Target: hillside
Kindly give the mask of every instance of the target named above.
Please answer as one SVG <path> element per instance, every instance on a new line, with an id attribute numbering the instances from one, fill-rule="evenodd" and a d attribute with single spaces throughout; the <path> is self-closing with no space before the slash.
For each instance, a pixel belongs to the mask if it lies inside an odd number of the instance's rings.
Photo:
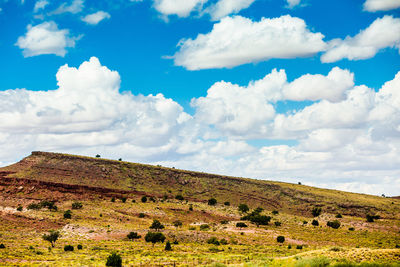
<path id="1" fill-rule="evenodd" d="M 332 213 L 340 213 L 351 215 L 364 216 L 368 213 L 380 213 L 388 217 L 400 216 L 393 207 L 392 200 L 375 196 L 323 189 L 295 184 L 223 176 L 156 166 L 64 154 L 43 152 L 32 152 L 32 154 L 15 164 L 4 168 L 0 168 L 3 178 L 17 178 L 8 181 L 18 181 L 22 184 L 40 180 L 43 186 L 51 186 L 55 189 L 60 189 L 74 191 L 78 189 L 86 191 L 121 194 L 138 194 L 161 197 L 165 195 L 172 196 L 180 193 L 187 199 L 195 201 L 205 201 L 211 197 L 223 202 L 228 201 L 235 205 L 245 202 L 254 207 L 261 206 L 271 209 L 279 209 L 295 214 L 305 214 L 315 206 L 321 207 Z"/>
<path id="2" fill-rule="evenodd" d="M 377 264 L 372 266 L 395 266 L 400 260 L 400 199 L 380 197 L 318 188 L 295 184 L 223 176 L 113 160 L 44 152 L 34 152 L 29 156 L 14 164 L 0 169 L 0 266 L 20 265 L 29 266 L 104 266 L 107 257 L 115 251 L 123 257 L 123 266 L 338 266 L 341 262 L 353 267 L 366 262 Z M 144 238 L 154 220 L 159 220 L 165 227 L 160 231 L 172 245 L 172 251 L 164 251 L 165 244 L 148 244 Z M 54 248 L 41 237 L 51 229 L 59 231 L 61 235 Z M 260 225 L 251 219 L 242 217 L 249 214 L 259 207 L 259 215 L 270 218 L 268 222 Z M 249 212 L 240 212 L 237 207 L 241 202 L 251 207 Z M 141 237 L 133 242 L 126 235 L 132 231 Z M 340 222 L 337 230 L 326 224 L 334 221 Z M 71 252 L 63 251 L 65 245 L 71 245 L 76 249 Z M 321 214 L 312 214 L 312 209 L 321 207 Z M 209 198 L 217 199 L 216 205 L 208 205 Z M 367 222 L 366 214 L 375 216 L 372 222 Z M 276 242 L 279 235 L 285 237 L 283 243 Z M 236 226 L 240 222 L 244 223 L 246 227 Z M 185 200 L 175 199 L 180 194 Z M 80 207 L 74 209 L 74 204 L 79 203 Z M 78 245 L 82 245 L 83 249 L 76 250 Z M 69 210 L 70 217 L 64 217 Z M 142 201 L 145 195 L 148 201 Z"/>

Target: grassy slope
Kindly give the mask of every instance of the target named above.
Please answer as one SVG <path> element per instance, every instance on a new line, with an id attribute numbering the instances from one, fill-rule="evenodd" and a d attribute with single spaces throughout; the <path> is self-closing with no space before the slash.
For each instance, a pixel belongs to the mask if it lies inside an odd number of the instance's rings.
<path id="1" fill-rule="evenodd" d="M 142 193 L 135 192 L 123 194 L 129 197 L 125 204 L 120 201 L 111 202 L 109 197 L 103 194 L 91 196 L 79 193 L 63 192 L 32 186 L 13 184 L 0 186 L 0 242 L 7 247 L 0 250 L 0 265 L 69 266 L 104 266 L 105 260 L 112 250 L 122 254 L 124 265 L 147 266 L 158 264 L 184 266 L 205 265 L 217 262 L 235 266 L 327 266 L 314 264 L 320 261 L 340 262 L 345 260 L 355 262 L 393 263 L 400 262 L 400 249 L 396 249 L 396 245 L 400 245 L 400 221 L 399 214 L 400 200 L 356 194 L 283 183 L 219 176 L 146 165 L 50 153 L 36 153 L 16 164 L 0 170 L 17 172 L 11 176 L 23 178 L 118 189 L 142 191 L 149 195 L 170 196 L 166 201 L 157 198 L 155 202 L 140 203 Z M 248 222 L 249 228 L 241 229 L 234 227 L 241 215 L 235 206 L 241 202 L 250 203 L 253 207 L 262 206 L 265 214 L 273 217 L 270 225 L 257 227 Z M 163 244 L 150 245 L 142 239 L 154 218 L 166 225 L 163 231 L 169 241 L 179 240 L 179 245 L 173 245 L 173 251 L 165 253 Z M 42 199 L 57 199 L 58 211 L 38 210 L 26 210 L 27 205 Z M 49 244 L 40 238 L 48 229 L 59 229 L 62 235 L 55 248 L 49 251 Z M 310 209 L 317 205 L 323 206 L 323 212 L 317 219 L 321 224 L 317 227 L 311 226 Z M 83 202 L 83 209 L 72 211 L 72 219 L 63 219 L 63 212 L 71 208 L 72 202 L 78 199 Z M 334 220 L 337 210 L 346 215 L 340 219 L 341 227 L 336 230 L 326 226 L 327 220 Z M 363 216 L 368 209 L 382 215 L 383 219 L 368 224 Z M 229 244 L 218 246 L 207 244 L 206 240 L 212 236 L 227 240 Z M 126 236 L 132 230 L 142 235 L 141 239 L 133 242 L 127 240 Z M 212 196 L 217 197 L 219 205 L 212 207 L 203 202 Z M 177 201 L 172 197 L 181 192 L 189 201 Z M 64 252 L 63 247 L 68 244 L 74 245 L 75 252 Z M 286 239 L 284 244 L 278 244 L 275 238 L 282 234 Z M 175 220 L 183 221 L 183 226 L 177 229 L 172 225 Z M 210 224 L 210 230 L 200 231 L 199 224 Z M 77 244 L 83 244 L 83 250 L 76 250 Z M 231 200 L 232 206 L 219 204 Z M 18 205 L 25 207 L 22 211 L 15 210 Z M 279 210 L 279 215 L 272 215 L 272 210 Z M 283 224 L 278 227 L 274 225 L 275 220 Z M 139 213 L 145 213 L 145 218 L 139 218 Z M 221 224 L 221 220 L 227 220 L 229 224 Z M 193 206 L 194 211 L 189 211 L 189 205 Z M 349 227 L 354 227 L 355 231 L 349 231 Z M 302 249 L 295 248 L 302 244 Z"/>
<path id="2" fill-rule="evenodd" d="M 39 152 L 33 152 L 32 155 L 15 164 L 0 170 L 6 170 L 17 171 L 13 176 L 23 178 L 69 184 L 93 186 L 113 189 L 142 191 L 150 195 L 162 196 L 166 194 L 170 196 L 181 194 L 187 198 L 198 201 L 204 201 L 214 196 L 218 201 L 228 201 L 235 205 L 245 202 L 254 207 L 261 206 L 272 209 L 277 209 L 296 214 L 309 213 L 312 206 L 319 206 L 332 213 L 336 212 L 351 215 L 364 216 L 368 213 L 378 213 L 389 218 L 399 218 L 398 206 L 392 204 L 393 200 L 375 196 L 323 189 L 295 184 L 230 177 L 174 169 L 156 166 L 62 154 Z"/>

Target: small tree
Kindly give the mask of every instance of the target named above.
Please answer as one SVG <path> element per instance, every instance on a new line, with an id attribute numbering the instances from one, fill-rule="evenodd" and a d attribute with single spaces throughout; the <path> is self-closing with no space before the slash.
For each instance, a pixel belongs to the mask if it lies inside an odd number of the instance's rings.
<path id="1" fill-rule="evenodd" d="M 71 219 L 72 218 L 72 214 L 71 210 L 67 210 L 66 212 L 65 210 L 63 217 L 66 219 Z"/>
<path id="2" fill-rule="evenodd" d="M 312 221 L 312 225 L 315 226 L 319 226 L 319 224 L 318 220 L 313 219 L 315 220 Z"/>
<path id="3" fill-rule="evenodd" d="M 317 217 L 321 214 L 322 210 L 320 207 L 315 207 L 314 209 L 313 207 L 312 214 L 314 217 Z"/>
<path id="4" fill-rule="evenodd" d="M 44 234 L 42 237 L 44 240 L 50 242 L 52 247 L 56 246 L 55 245 L 55 243 L 58 239 L 60 235 L 61 234 L 57 231 L 51 230 L 48 234 Z"/>
<path id="5" fill-rule="evenodd" d="M 175 200 L 176 199 L 180 201 L 183 201 L 184 199 L 184 197 L 180 194 L 179 194 L 175 196 Z"/>
<path id="6" fill-rule="evenodd" d="M 215 206 L 217 204 L 217 200 L 214 198 L 210 198 L 208 201 L 208 205 L 213 206 Z"/>
<path id="7" fill-rule="evenodd" d="M 173 222 L 173 225 L 177 228 L 182 226 L 182 222 L 179 220 L 177 220 Z"/>
<path id="8" fill-rule="evenodd" d="M 117 267 L 121 267 L 122 265 L 122 259 L 120 255 L 115 252 L 112 253 L 112 254 L 108 256 L 106 263 L 106 266 Z"/>
<path id="9" fill-rule="evenodd" d="M 122 197 L 121 200 L 124 204 L 125 203 L 127 199 L 126 197 Z"/>
<path id="10" fill-rule="evenodd" d="M 164 225 L 161 224 L 160 221 L 159 221 L 156 219 L 154 219 L 152 225 L 148 228 L 152 229 L 156 229 L 154 230 L 159 231 L 160 229 L 164 229 Z"/>
<path id="11" fill-rule="evenodd" d="M 142 237 L 135 232 L 130 232 L 127 236 L 127 238 L 131 240 L 139 239 Z"/>
<path id="12" fill-rule="evenodd" d="M 95 157 L 97 158 L 99 158 L 102 157 L 98 154 L 97 153 Z"/>
<path id="13" fill-rule="evenodd" d="M 246 213 L 249 211 L 249 208 L 247 204 L 240 204 L 238 207 L 239 212 Z"/>
<path id="14" fill-rule="evenodd" d="M 142 204 L 143 203 L 146 203 L 147 201 L 147 197 L 145 196 L 144 195 L 141 199 Z"/>
<path id="15" fill-rule="evenodd" d="M 327 222 L 327 226 L 333 228 L 333 229 L 337 229 L 339 228 L 341 224 L 338 220 L 333 220 L 335 221 L 329 221 Z"/>
<path id="16" fill-rule="evenodd" d="M 163 243 L 165 241 L 165 237 L 162 233 L 158 232 L 148 232 L 145 237 L 145 241 L 147 242 L 151 242 L 153 245 L 153 247 L 155 243 L 159 242 Z"/>
<path id="17" fill-rule="evenodd" d="M 171 251 L 172 250 L 171 243 L 168 241 L 166 242 L 165 251 Z"/>
<path id="18" fill-rule="evenodd" d="M 237 222 L 239 223 L 236 223 L 236 227 L 240 228 L 240 229 L 248 227 L 245 223 L 241 222 Z"/>
<path id="19" fill-rule="evenodd" d="M 72 203 L 72 209 L 82 209 L 83 205 L 81 202 L 76 202 Z"/>
<path id="20" fill-rule="evenodd" d="M 278 236 L 277 238 L 277 242 L 280 243 L 284 243 L 285 239 L 285 237 L 283 236 Z"/>

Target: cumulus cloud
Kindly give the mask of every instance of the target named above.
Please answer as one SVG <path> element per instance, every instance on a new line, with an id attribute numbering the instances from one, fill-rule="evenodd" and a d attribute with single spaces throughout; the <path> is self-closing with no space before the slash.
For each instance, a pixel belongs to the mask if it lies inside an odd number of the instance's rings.
<path id="1" fill-rule="evenodd" d="M 255 0 L 219 0 L 217 3 L 207 8 L 206 13 L 210 14 L 212 20 L 218 20 L 226 16 L 231 14 L 235 14 L 244 9 L 248 8 Z"/>
<path id="2" fill-rule="evenodd" d="M 367 28 L 363 30 L 358 34 L 353 37 L 347 37 L 343 40 L 339 39 L 335 39 L 329 42 L 329 47 L 326 53 L 321 56 L 321 61 L 327 63 L 334 62 L 346 58 L 350 60 L 358 60 L 371 58 L 377 54 L 381 49 L 395 47 L 400 50 L 400 19 L 389 16 L 385 16 L 382 18 L 378 18 Z"/>
<path id="3" fill-rule="evenodd" d="M 64 57 L 67 52 L 66 48 L 75 46 L 75 42 L 81 37 L 74 37 L 70 36 L 69 30 L 65 29 L 59 29 L 56 23 L 52 21 L 48 22 L 44 22 L 35 26 L 28 25 L 27 29 L 27 33 L 23 36 L 19 37 L 16 44 L 19 48 L 23 49 L 23 53 L 24 57 L 28 57 L 40 55 L 45 54 L 53 54 Z"/>
<path id="4" fill-rule="evenodd" d="M 399 8 L 400 6 L 400 1 L 398 0 L 366 0 L 364 3 L 363 8 L 364 6 L 364 10 L 372 12 L 381 11 L 386 11 Z"/>
<path id="5" fill-rule="evenodd" d="M 301 19 L 288 15 L 277 18 L 270 19 L 264 18 L 257 22 L 251 20 L 240 16 L 230 17 L 226 17 L 214 25 L 212 31 L 206 34 L 200 34 L 194 39 L 184 39 L 179 42 L 179 50 L 173 57 L 175 65 L 184 67 L 190 70 L 194 70 L 216 68 L 229 68 L 248 63 L 263 61 L 273 58 L 286 58 L 307 57 L 325 49 L 325 42 L 322 40 L 324 36 L 320 33 L 314 33 L 308 30 L 306 23 Z"/>
<path id="6" fill-rule="evenodd" d="M 34 91 L 23 89 L 0 91 L 0 147 L 0 164 L 19 159 L 33 150 L 42 150 L 91 155 L 100 154 L 105 157 L 172 166 L 188 169 L 264 179 L 274 179 L 332 188 L 368 193 L 393 195 L 399 193 L 400 134 L 400 72 L 376 91 L 364 85 L 354 85 L 353 74 L 346 70 L 334 68 L 327 74 L 306 74 L 288 82 L 285 70 L 273 70 L 263 78 L 242 86 L 222 81 L 211 86 L 205 97 L 193 99 L 194 116 L 188 115 L 178 103 L 159 94 L 153 95 L 135 95 L 128 91 L 120 91 L 120 77 L 118 73 L 102 66 L 97 58 L 92 58 L 76 68 L 64 64 L 57 72 L 57 89 L 48 91 Z M 301 97 L 294 101 L 310 100 L 306 107 L 281 114 L 276 109 L 276 104 L 295 97 Z M 263 141 L 263 145 L 256 147 L 249 144 L 256 139 Z M 283 140 L 281 144 L 267 145 L 270 140 Z M 289 146 L 286 140 L 297 140 Z M 310 83 L 311 90 L 304 85 Z"/>
<path id="7" fill-rule="evenodd" d="M 197 8 L 201 8 L 204 3 L 208 1 L 206 0 L 152 0 L 154 1 L 153 5 L 155 9 L 163 15 L 166 16 L 172 15 L 176 15 L 179 17 L 188 17 L 192 11 L 196 10 Z"/>
<path id="8" fill-rule="evenodd" d="M 111 17 L 109 13 L 103 11 L 99 11 L 91 14 L 89 14 L 82 18 L 82 21 L 86 22 L 87 24 L 96 25 L 101 21 L 105 19 L 109 19 Z"/>

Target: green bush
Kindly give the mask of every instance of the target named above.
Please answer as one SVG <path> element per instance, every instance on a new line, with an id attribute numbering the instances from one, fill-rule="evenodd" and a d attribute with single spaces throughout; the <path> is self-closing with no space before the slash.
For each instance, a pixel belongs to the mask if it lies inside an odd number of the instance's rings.
<path id="1" fill-rule="evenodd" d="M 277 210 L 273 210 L 272 213 L 274 215 L 278 215 L 279 213 Z"/>
<path id="2" fill-rule="evenodd" d="M 229 221 L 227 220 L 223 220 L 219 222 L 224 225 L 229 223 Z"/>
<path id="3" fill-rule="evenodd" d="M 78 250 L 82 250 L 83 248 L 84 247 L 80 244 L 76 246 L 78 247 L 77 248 Z"/>
<path id="4" fill-rule="evenodd" d="M 220 244 L 219 240 L 215 237 L 212 237 L 208 239 L 207 242 L 209 244 L 213 244 L 219 246 L 217 245 L 221 245 Z"/>
<path id="5" fill-rule="evenodd" d="M 277 238 L 277 242 L 280 243 L 284 243 L 285 239 L 285 237 L 283 236 L 278 236 Z"/>
<path id="6" fill-rule="evenodd" d="M 327 222 L 327 226 L 332 228 L 334 229 L 338 229 L 340 227 L 341 223 L 337 220 L 333 221 L 329 221 Z"/>
<path id="7" fill-rule="evenodd" d="M 6 248 L 4 244 L 2 242 L 0 245 L 0 249 L 2 249 Z"/>
<path id="8" fill-rule="evenodd" d="M 213 206 L 215 206 L 217 204 L 217 200 L 214 198 L 210 198 L 208 201 L 208 205 Z"/>
<path id="9" fill-rule="evenodd" d="M 172 250 L 171 243 L 168 241 L 166 242 L 165 251 L 171 251 Z"/>
<path id="10" fill-rule="evenodd" d="M 60 235 L 61 234 L 57 231 L 51 230 L 48 234 L 44 234 L 42 237 L 44 240 L 50 242 L 52 247 L 56 246 L 55 245 L 55 243 L 58 239 Z"/>
<path id="11" fill-rule="evenodd" d="M 240 204 L 238 207 L 239 212 L 246 213 L 249 211 L 249 206 L 248 208 L 247 204 Z"/>
<path id="12" fill-rule="evenodd" d="M 193 211 L 193 205 L 191 204 L 189 204 L 189 211 Z"/>
<path id="13" fill-rule="evenodd" d="M 126 197 L 122 197 L 121 200 L 124 204 L 125 203 L 127 199 Z"/>
<path id="14" fill-rule="evenodd" d="M 37 210 L 41 209 L 40 205 L 36 203 L 32 203 L 28 205 L 27 208 L 27 209 L 32 210 Z"/>
<path id="15" fill-rule="evenodd" d="M 367 214 L 366 216 L 367 222 L 374 222 L 375 219 L 380 219 L 380 216 L 378 215 L 373 215 Z"/>
<path id="16" fill-rule="evenodd" d="M 225 206 L 230 206 L 230 202 L 227 201 L 225 202 L 224 203 Z"/>
<path id="17" fill-rule="evenodd" d="M 72 218 L 72 214 L 71 210 L 68 210 L 64 212 L 63 217 L 66 219 L 71 219 Z"/>
<path id="18" fill-rule="evenodd" d="M 72 209 L 82 209 L 83 205 L 81 202 L 76 202 L 72 203 Z"/>
<path id="19" fill-rule="evenodd" d="M 144 218 L 145 216 L 145 214 L 143 213 L 139 213 L 138 217 L 140 218 Z"/>
<path id="20" fill-rule="evenodd" d="M 132 240 L 141 238 L 141 236 L 136 233 L 138 232 L 130 232 L 127 236 L 128 239 Z"/>
<path id="21" fill-rule="evenodd" d="M 311 224 L 314 226 L 319 226 L 319 224 L 318 220 L 316 220 L 314 219 Z"/>
<path id="22" fill-rule="evenodd" d="M 108 256 L 106 263 L 106 266 L 117 267 L 121 267 L 122 265 L 122 259 L 120 255 L 119 255 L 115 252 L 112 253 L 112 254 Z"/>
<path id="23" fill-rule="evenodd" d="M 179 194 L 175 196 L 175 199 L 181 201 L 185 200 L 184 199 L 184 197 L 180 194 Z"/>
<path id="24" fill-rule="evenodd" d="M 348 228 L 349 231 L 354 231 L 356 229 L 353 227 Z"/>
<path id="25" fill-rule="evenodd" d="M 321 214 L 322 210 L 320 207 L 315 207 L 314 209 L 313 207 L 312 214 L 314 217 L 317 217 Z"/>
<path id="26" fill-rule="evenodd" d="M 220 242 L 221 245 L 227 245 L 228 243 L 229 242 L 225 239 L 221 239 Z"/>
<path id="27" fill-rule="evenodd" d="M 142 204 L 143 203 L 146 203 L 147 201 L 147 197 L 145 196 L 144 195 L 141 199 Z"/>
<path id="28" fill-rule="evenodd" d="M 201 225 L 200 226 L 200 230 L 205 231 L 210 229 L 210 226 L 207 224 L 203 224 Z"/>
<path id="29" fill-rule="evenodd" d="M 274 223 L 276 227 L 277 227 L 281 226 L 281 222 L 277 221 L 274 222 Z"/>
<path id="30" fill-rule="evenodd" d="M 111 202 L 115 202 L 115 197 L 112 197 L 111 200 Z"/>
<path id="31" fill-rule="evenodd" d="M 155 243 L 159 242 L 163 243 L 164 242 L 166 238 L 165 237 L 162 233 L 158 232 L 148 232 L 145 237 L 145 241 L 147 242 L 151 242 L 153 245 L 153 247 Z"/>
<path id="32" fill-rule="evenodd" d="M 17 211 L 22 211 L 23 209 L 24 208 L 20 205 L 17 207 Z"/>
<path id="33" fill-rule="evenodd" d="M 303 246 L 302 245 L 298 245 L 297 244 L 296 249 L 303 249 Z"/>
<path id="34" fill-rule="evenodd" d="M 153 229 L 157 231 L 165 228 L 164 225 L 160 224 L 162 223 L 156 219 L 154 219 L 150 227 L 148 228 Z"/>
<path id="35" fill-rule="evenodd" d="M 177 228 L 182 226 L 182 222 L 179 220 L 177 220 L 173 222 L 173 225 Z"/>
<path id="36" fill-rule="evenodd" d="M 343 217 L 340 213 L 336 214 L 335 218 L 336 217 L 337 218 L 342 218 Z"/>
<path id="37" fill-rule="evenodd" d="M 241 228 L 239 229 L 244 228 L 248 227 L 246 224 L 242 222 L 238 222 L 237 224 L 236 222 L 236 227 Z"/>
<path id="38" fill-rule="evenodd" d="M 64 247 L 64 251 L 74 251 L 74 247 L 71 245 L 65 245 Z"/>

